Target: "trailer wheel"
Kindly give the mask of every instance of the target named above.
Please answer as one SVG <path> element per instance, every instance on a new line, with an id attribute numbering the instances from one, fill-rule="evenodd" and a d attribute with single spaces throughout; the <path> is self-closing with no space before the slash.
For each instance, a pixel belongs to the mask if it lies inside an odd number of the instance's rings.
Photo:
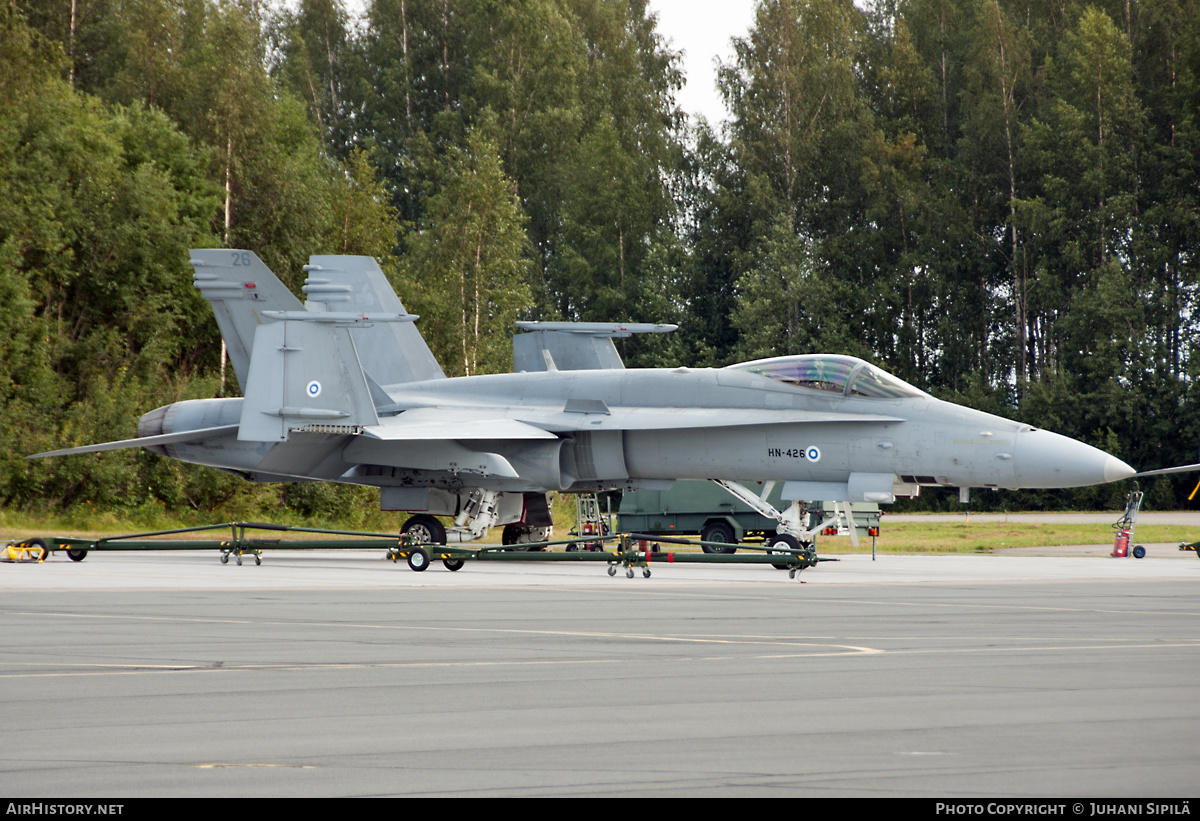
<path id="1" fill-rule="evenodd" d="M 44 561 L 49 557 L 50 553 L 49 549 L 46 543 L 43 539 L 35 537 L 35 538 L 27 540 L 23 543 L 26 548 L 40 548 L 41 554 L 39 561 Z"/>
<path id="2" fill-rule="evenodd" d="M 715 521 L 706 525 L 701 533 L 701 542 L 717 542 L 727 544 L 731 547 L 721 548 L 705 545 L 701 546 L 704 553 L 732 554 L 736 552 L 737 548 L 733 546 L 736 542 L 734 531 L 725 521 Z"/>
<path id="3" fill-rule="evenodd" d="M 79 562 L 84 560 L 88 554 L 87 549 L 70 549 L 66 552 L 68 556 L 72 561 Z"/>
<path id="4" fill-rule="evenodd" d="M 428 568 L 430 564 L 430 558 L 428 553 L 424 548 L 418 547 L 410 551 L 407 561 L 410 569 L 416 572 L 422 572 Z"/>
<path id="5" fill-rule="evenodd" d="M 1144 558 L 1146 554 L 1146 550 L 1144 546 L 1140 545 L 1136 545 L 1132 550 L 1132 554 L 1134 558 L 1139 559 Z"/>
<path id="6" fill-rule="evenodd" d="M 443 564 L 449 571 L 458 571 L 465 565 L 465 561 L 461 559 L 443 559 Z"/>
<path id="7" fill-rule="evenodd" d="M 779 547 L 788 550 L 799 550 L 799 542 L 793 537 L 787 534 L 776 534 L 770 538 L 770 547 Z M 771 563 L 774 568 L 780 570 L 789 570 L 789 564 Z"/>

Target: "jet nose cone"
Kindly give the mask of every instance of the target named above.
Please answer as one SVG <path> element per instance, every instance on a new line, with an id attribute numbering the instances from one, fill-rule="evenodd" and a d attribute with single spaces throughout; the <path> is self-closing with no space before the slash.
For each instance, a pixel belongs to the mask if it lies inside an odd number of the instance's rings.
<path id="1" fill-rule="evenodd" d="M 1060 488 L 1088 486 L 1108 483 L 1130 477 L 1135 473 L 1134 469 L 1119 459 L 1101 450 L 1061 435 L 1047 431 L 1027 429 L 1019 435 L 1017 477 L 1019 485 L 1026 488 Z"/>
<path id="2" fill-rule="evenodd" d="M 1129 465 L 1116 457 L 1109 456 L 1104 465 L 1104 472 L 1105 482 L 1113 482 L 1128 478 L 1136 474 L 1136 470 Z"/>

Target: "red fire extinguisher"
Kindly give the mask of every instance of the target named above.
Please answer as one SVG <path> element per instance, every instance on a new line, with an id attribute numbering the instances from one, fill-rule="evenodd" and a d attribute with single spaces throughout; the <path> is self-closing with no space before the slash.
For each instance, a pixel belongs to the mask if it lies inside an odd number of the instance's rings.
<path id="1" fill-rule="evenodd" d="M 1130 536 L 1130 531 L 1126 529 L 1117 530 L 1114 543 L 1114 547 L 1111 556 L 1120 558 L 1127 556 L 1128 547 Z"/>

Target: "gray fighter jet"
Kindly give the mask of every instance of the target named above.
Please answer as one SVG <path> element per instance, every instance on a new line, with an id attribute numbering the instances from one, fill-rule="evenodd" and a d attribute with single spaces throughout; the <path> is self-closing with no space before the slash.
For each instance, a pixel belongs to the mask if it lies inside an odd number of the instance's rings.
<path id="1" fill-rule="evenodd" d="M 478 539 L 494 526 L 505 525 L 505 543 L 537 540 L 550 521 L 546 493 L 669 487 L 676 479 L 711 479 L 779 522 L 777 540 L 790 548 L 809 539 L 803 503 L 810 500 L 889 503 L 927 486 L 955 486 L 965 501 L 970 488 L 1061 488 L 1101 484 L 1135 475 L 1133 468 L 1105 452 L 1057 434 L 938 400 L 867 362 L 848 356 L 818 354 L 776 357 L 719 368 L 625 369 L 612 340 L 629 334 L 668 332 L 675 326 L 590 323 L 517 323 L 525 332 L 514 337 L 514 373 L 447 378 L 373 258 L 353 256 L 313 256 L 301 304 L 250 250 L 193 250 L 194 283 L 212 306 L 245 397 L 176 402 L 143 415 L 135 439 L 43 453 L 39 457 L 141 447 L 181 461 L 215 467 L 257 482 L 312 480 L 379 486 L 382 509 L 415 512 L 402 528 L 433 544 Z M 763 501 L 779 481 L 789 507 L 780 511 Z M 445 529 L 435 515 L 456 517 L 454 526 Z M 765 482 L 758 495 L 741 483 Z"/>

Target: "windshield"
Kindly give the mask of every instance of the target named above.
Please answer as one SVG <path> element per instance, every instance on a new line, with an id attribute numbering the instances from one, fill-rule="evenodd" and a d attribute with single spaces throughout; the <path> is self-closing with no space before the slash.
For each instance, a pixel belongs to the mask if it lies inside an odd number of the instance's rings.
<path id="1" fill-rule="evenodd" d="M 854 357 L 838 355 L 811 354 L 807 355 L 776 357 L 728 366 L 730 370 L 743 370 L 780 382 L 802 388 L 842 395 L 877 398 L 895 398 L 924 396 L 923 392 L 875 366 Z"/>
<path id="2" fill-rule="evenodd" d="M 895 398 L 925 396 L 923 392 L 907 383 L 875 366 L 865 362 L 863 367 L 855 374 L 848 395 L 878 398 Z"/>

